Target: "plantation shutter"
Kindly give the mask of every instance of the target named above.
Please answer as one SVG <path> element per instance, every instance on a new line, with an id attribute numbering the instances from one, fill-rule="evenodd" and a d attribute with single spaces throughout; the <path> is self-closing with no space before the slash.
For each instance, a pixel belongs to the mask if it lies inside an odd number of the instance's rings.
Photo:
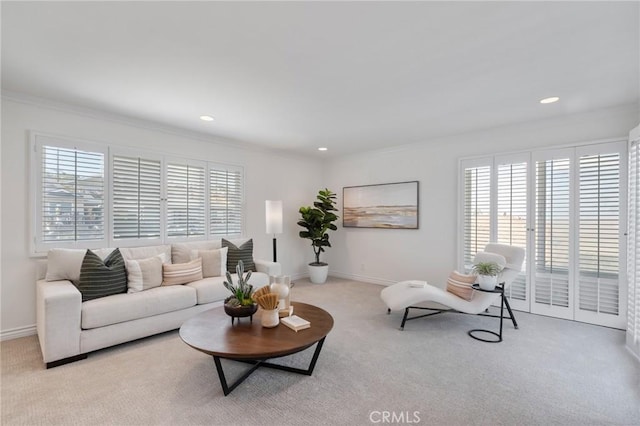
<path id="1" fill-rule="evenodd" d="M 112 187 L 113 207 L 113 240 L 130 239 L 152 239 L 161 237 L 161 160 L 151 160 L 138 157 L 113 155 L 112 166 L 113 183 Z"/>
<path id="2" fill-rule="evenodd" d="M 640 126 L 634 129 L 630 134 L 629 167 L 629 196 L 628 205 L 629 209 L 628 250 L 628 309 L 626 339 L 627 346 L 640 358 Z"/>
<path id="3" fill-rule="evenodd" d="M 44 144 L 37 144 L 40 148 L 40 188 L 38 204 L 39 222 L 39 231 L 36 237 L 36 246 L 44 250 L 47 243 L 66 243 L 84 241 L 105 241 L 105 215 L 104 211 L 105 193 L 104 152 L 94 152 L 73 147 L 56 146 Z"/>
<path id="4" fill-rule="evenodd" d="M 620 222 L 620 155 L 616 153 L 581 156 L 579 160 L 579 268 L 578 281 L 578 308 L 582 310 L 615 315 L 619 315 L 619 240 Z"/>
<path id="5" fill-rule="evenodd" d="M 243 170 L 213 165 L 209 169 L 210 209 L 209 215 L 210 227 L 210 235 L 215 236 L 240 236 L 242 233 L 242 225 L 243 219 L 242 215 L 243 189 L 242 185 L 243 179 L 242 171 Z"/>
<path id="6" fill-rule="evenodd" d="M 571 182 L 571 170 L 570 157 L 542 160 L 536 162 L 535 223 L 535 267 L 534 274 L 535 290 L 533 295 L 534 307 L 533 312 L 552 314 L 560 317 L 571 318 L 572 314 L 569 309 L 571 297 L 569 283 L 570 228 L 570 214 L 571 200 L 570 196 Z"/>
<path id="7" fill-rule="evenodd" d="M 463 237 L 463 260 L 465 268 L 470 268 L 473 264 L 473 260 L 476 253 L 483 250 L 486 245 L 490 241 L 491 233 L 491 166 L 487 165 L 466 167 L 463 170 L 463 226 L 464 230 Z"/>
<path id="8" fill-rule="evenodd" d="M 169 162 L 167 166 L 167 237 L 194 237 L 205 236 L 205 166 Z"/>
<path id="9" fill-rule="evenodd" d="M 527 172 L 528 161 L 513 163 L 497 164 L 497 242 L 527 249 L 528 230 L 527 226 L 528 198 Z M 526 259 L 522 270 L 506 291 L 512 300 L 512 306 L 518 310 L 518 304 L 514 301 L 527 301 Z M 528 305 L 523 307 L 528 310 Z"/>

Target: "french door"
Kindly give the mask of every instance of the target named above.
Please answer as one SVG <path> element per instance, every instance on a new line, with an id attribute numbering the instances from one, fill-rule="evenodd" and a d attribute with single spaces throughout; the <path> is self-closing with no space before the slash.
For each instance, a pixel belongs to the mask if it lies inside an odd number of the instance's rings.
<path id="1" fill-rule="evenodd" d="M 490 241 L 518 246 L 527 249 L 523 270 L 507 290 L 513 309 L 620 328 L 624 328 L 626 321 L 626 240 L 626 143 L 622 141 L 568 148 L 544 150 L 461 161 L 461 251 L 460 264 L 469 269 L 475 253 Z"/>

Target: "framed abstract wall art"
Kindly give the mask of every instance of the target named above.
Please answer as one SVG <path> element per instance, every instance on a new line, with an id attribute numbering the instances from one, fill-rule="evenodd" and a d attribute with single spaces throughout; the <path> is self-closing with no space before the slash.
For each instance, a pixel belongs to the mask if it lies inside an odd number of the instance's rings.
<path id="1" fill-rule="evenodd" d="M 415 181 L 405 182 L 347 187 L 343 187 L 343 227 L 402 229 L 418 229 L 419 221 L 418 206 L 419 182 Z"/>

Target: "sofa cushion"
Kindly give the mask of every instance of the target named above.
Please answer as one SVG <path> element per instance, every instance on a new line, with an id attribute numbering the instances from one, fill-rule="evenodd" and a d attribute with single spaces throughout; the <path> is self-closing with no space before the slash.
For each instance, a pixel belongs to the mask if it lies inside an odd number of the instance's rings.
<path id="1" fill-rule="evenodd" d="M 194 281 L 199 280 L 203 278 L 202 269 L 202 258 L 198 258 L 188 263 L 170 264 L 163 264 L 163 278 L 162 285 L 165 286 L 185 284 Z"/>
<path id="2" fill-rule="evenodd" d="M 77 284 L 79 280 L 81 267 L 84 257 L 86 253 L 86 249 L 75 249 L 55 248 L 48 251 L 47 258 L 47 270 L 45 278 L 48 281 L 68 280 Z M 104 260 L 114 249 L 112 248 L 94 249 L 93 252 Z"/>
<path id="3" fill-rule="evenodd" d="M 127 276 L 125 266 L 125 262 L 119 250 L 116 249 L 103 260 L 96 254 L 90 250 L 87 250 L 82 263 L 79 281 L 77 286 L 82 295 L 82 302 L 115 294 L 123 293 L 127 292 Z"/>
<path id="4" fill-rule="evenodd" d="M 164 253 L 145 259 L 125 260 L 128 277 L 128 293 L 134 293 L 150 289 L 161 285 L 163 280 L 163 266 L 166 255 Z"/>
<path id="5" fill-rule="evenodd" d="M 232 294 L 225 288 L 223 283 L 226 279 L 223 277 L 212 277 L 192 282 L 185 286 L 195 288 L 197 295 L 197 303 L 201 305 L 202 304 L 210 303 L 224 300 Z M 248 282 L 254 287 L 254 290 L 269 284 L 269 277 L 267 274 L 259 272 L 253 272 Z M 235 284 L 237 284 L 237 275 L 232 273 L 232 278 Z"/>
<path id="6" fill-rule="evenodd" d="M 228 247 L 210 250 L 191 250 L 191 259 L 194 260 L 198 258 L 202 258 L 202 268 L 203 278 L 222 276 L 226 274 L 227 255 Z"/>
<path id="7" fill-rule="evenodd" d="M 137 293 L 119 294 L 92 300 L 82 303 L 81 325 L 82 329 L 90 329 L 171 312 L 190 307 L 196 305 L 196 290 L 187 286 L 171 286 L 167 287 L 159 287 Z"/>
<path id="8" fill-rule="evenodd" d="M 164 263 L 171 263 L 171 245 L 156 245 L 152 246 L 135 247 L 131 248 L 130 247 L 124 248 L 120 248 L 120 250 L 124 259 L 129 260 L 146 259 L 160 254 L 164 255 L 163 260 Z"/>
<path id="9" fill-rule="evenodd" d="M 227 271 L 231 272 L 235 272 L 239 260 L 243 261 L 245 271 L 256 271 L 253 259 L 253 241 L 250 239 L 239 246 L 228 240 L 222 238 L 222 247 L 228 247 L 227 258 Z"/>

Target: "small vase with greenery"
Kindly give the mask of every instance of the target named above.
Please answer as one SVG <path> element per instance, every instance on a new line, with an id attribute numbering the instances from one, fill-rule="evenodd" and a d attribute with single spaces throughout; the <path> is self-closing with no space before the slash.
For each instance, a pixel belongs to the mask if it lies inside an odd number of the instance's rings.
<path id="1" fill-rule="evenodd" d="M 494 290 L 497 283 L 497 276 L 502 272 L 503 268 L 494 262 L 479 262 L 472 267 L 472 272 L 478 275 L 478 283 L 480 287 L 485 290 Z"/>
<path id="2" fill-rule="evenodd" d="M 308 265 L 313 267 L 327 267 L 326 263 L 320 261 L 320 254 L 325 251 L 325 247 L 331 247 L 328 231 L 334 231 L 338 229 L 334 222 L 339 218 L 334 212 L 338 211 L 335 206 L 336 195 L 331 191 L 325 188 L 319 191 L 315 201 L 313 207 L 307 206 L 300 207 L 299 212 L 302 218 L 296 223 L 305 229 L 299 232 L 299 237 L 311 240 L 311 244 L 316 260 Z"/>

